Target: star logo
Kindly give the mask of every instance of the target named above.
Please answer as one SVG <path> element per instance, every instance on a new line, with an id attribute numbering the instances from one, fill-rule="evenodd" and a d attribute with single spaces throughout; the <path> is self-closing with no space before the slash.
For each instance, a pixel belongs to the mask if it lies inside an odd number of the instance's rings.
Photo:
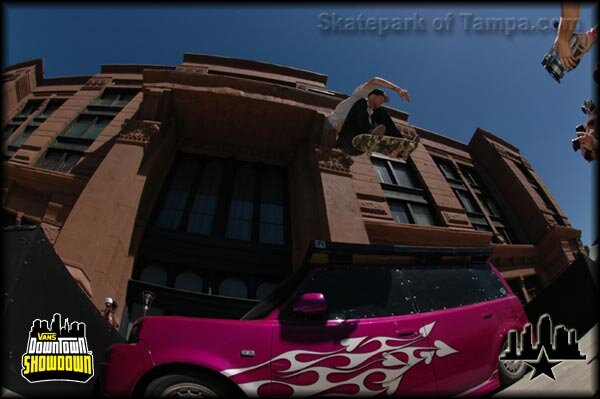
<path id="1" fill-rule="evenodd" d="M 527 365 L 534 369 L 534 373 L 532 373 L 530 380 L 532 380 L 539 375 L 544 374 L 555 380 L 555 377 L 552 371 L 552 368 L 562 362 L 559 361 L 557 362 L 549 362 L 548 356 L 544 347 L 542 347 L 539 355 L 536 362 L 525 361 Z"/>
<path id="2" fill-rule="evenodd" d="M 551 369 L 563 361 L 570 360 L 585 360 L 586 356 L 579 351 L 577 337 L 577 332 L 573 329 L 566 329 L 563 324 L 552 329 L 552 321 L 549 314 L 544 314 L 539 319 L 537 325 L 537 342 L 533 343 L 533 329 L 531 323 L 527 323 L 524 327 L 522 332 L 515 330 L 509 331 L 508 338 L 508 348 L 500 355 L 500 360 L 517 360 L 524 361 L 526 365 L 533 369 L 530 381 L 543 374 L 555 381 L 557 379 Z"/>

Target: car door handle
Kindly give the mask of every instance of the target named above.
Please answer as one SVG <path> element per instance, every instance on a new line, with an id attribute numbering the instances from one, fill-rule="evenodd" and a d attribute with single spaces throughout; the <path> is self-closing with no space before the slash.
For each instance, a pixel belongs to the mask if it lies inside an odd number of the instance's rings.
<path id="1" fill-rule="evenodd" d="M 419 333 L 416 331 L 399 331 L 398 333 L 397 331 L 397 336 L 400 337 L 407 337 L 416 335 Z"/>
<path id="2" fill-rule="evenodd" d="M 482 317 L 485 319 L 489 319 L 493 317 L 493 314 L 486 314 Z"/>

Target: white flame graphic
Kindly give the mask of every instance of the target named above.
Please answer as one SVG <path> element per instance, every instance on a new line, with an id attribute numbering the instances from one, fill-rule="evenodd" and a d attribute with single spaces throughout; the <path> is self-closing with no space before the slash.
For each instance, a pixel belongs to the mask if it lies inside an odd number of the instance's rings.
<path id="1" fill-rule="evenodd" d="M 419 329 L 420 334 L 413 338 L 375 337 L 361 337 L 344 339 L 340 342 L 341 348 L 335 351 L 327 352 L 319 352 L 299 350 L 287 351 L 268 361 L 251 367 L 240 369 L 230 369 L 222 371 L 224 375 L 231 377 L 255 369 L 282 359 L 289 361 L 289 366 L 284 370 L 277 371 L 278 378 L 275 382 L 285 385 L 292 389 L 294 396 L 302 396 L 318 394 L 343 385 L 354 385 L 360 388 L 358 392 L 346 395 L 339 393 L 331 394 L 337 396 L 376 395 L 385 391 L 389 395 L 393 395 L 396 391 L 405 374 L 413 367 L 423 361 L 428 366 L 432 361 L 434 356 L 442 357 L 459 352 L 442 341 L 436 340 L 433 347 L 412 345 L 429 335 L 435 323 L 435 321 Z M 273 382 L 269 380 L 258 380 L 238 385 L 247 395 L 253 397 L 258 396 L 258 391 L 261 386 Z M 287 380 L 309 371 L 317 374 L 318 380 L 308 385 L 295 384 Z M 366 387 L 365 382 L 367 377 L 375 373 L 384 373 L 384 378 L 378 381 L 371 381 L 382 385 L 383 389 L 373 390 Z M 334 367 L 312 366 L 325 360 L 340 357 L 347 359 L 348 364 Z M 332 382 L 327 378 L 331 373 L 340 374 L 354 373 L 364 370 L 351 378 L 338 382 Z M 364 353 L 355 353 L 359 349 L 374 342 L 379 344 L 375 349 Z M 322 355 L 318 358 L 308 361 L 301 361 L 297 358 L 301 355 Z M 376 363 L 380 362 L 383 358 L 382 367 L 371 367 Z M 402 354 L 400 359 L 395 354 Z"/>

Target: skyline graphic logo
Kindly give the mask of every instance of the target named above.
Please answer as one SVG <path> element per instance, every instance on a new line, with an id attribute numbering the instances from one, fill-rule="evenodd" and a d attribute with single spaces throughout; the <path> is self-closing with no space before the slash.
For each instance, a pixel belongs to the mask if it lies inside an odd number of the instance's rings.
<path id="1" fill-rule="evenodd" d="M 575 329 L 568 329 L 563 325 L 558 325 L 553 330 L 551 318 L 549 314 L 544 314 L 538 319 L 537 328 L 537 342 L 533 343 L 532 324 L 528 322 L 524 327 L 522 332 L 515 330 L 510 330 L 508 336 L 508 347 L 505 352 L 501 354 L 500 360 L 522 360 L 534 371 L 529 379 L 532 380 L 543 373 L 554 380 L 556 379 L 552 370 L 553 367 L 564 361 L 573 360 L 585 360 L 586 356 L 579 351 L 579 343 L 577 339 L 577 333 Z"/>
<path id="2" fill-rule="evenodd" d="M 74 321 L 70 323 L 67 317 L 62 324 L 60 313 L 55 313 L 49 325 L 48 320 L 35 319 L 30 330 L 26 351 L 22 357 L 22 367 L 21 376 L 30 383 L 34 383 L 46 381 L 70 381 L 80 383 L 87 383 L 94 376 L 93 353 L 88 348 L 85 323 Z"/>

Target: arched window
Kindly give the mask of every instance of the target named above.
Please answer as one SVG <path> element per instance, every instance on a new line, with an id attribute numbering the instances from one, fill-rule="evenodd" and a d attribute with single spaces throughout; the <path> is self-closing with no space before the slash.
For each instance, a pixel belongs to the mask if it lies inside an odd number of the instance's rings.
<path id="1" fill-rule="evenodd" d="M 154 284 L 166 286 L 167 280 L 167 273 L 165 269 L 161 266 L 157 264 L 151 264 L 144 267 L 140 275 L 139 279 L 142 281 Z"/>
<path id="2" fill-rule="evenodd" d="M 188 271 L 186 271 L 177 275 L 174 284 L 174 288 L 190 291 L 201 292 L 203 291 L 203 278 L 196 273 Z"/>
<path id="3" fill-rule="evenodd" d="M 248 292 L 246 284 L 242 280 L 235 278 L 229 278 L 222 281 L 219 287 L 219 291 L 218 295 L 223 296 L 235 297 L 240 298 L 248 298 Z"/>
<path id="4" fill-rule="evenodd" d="M 262 282 L 257 288 L 256 295 L 256 299 L 261 300 L 263 300 L 267 295 L 271 293 L 276 286 L 277 285 L 269 282 Z"/>

